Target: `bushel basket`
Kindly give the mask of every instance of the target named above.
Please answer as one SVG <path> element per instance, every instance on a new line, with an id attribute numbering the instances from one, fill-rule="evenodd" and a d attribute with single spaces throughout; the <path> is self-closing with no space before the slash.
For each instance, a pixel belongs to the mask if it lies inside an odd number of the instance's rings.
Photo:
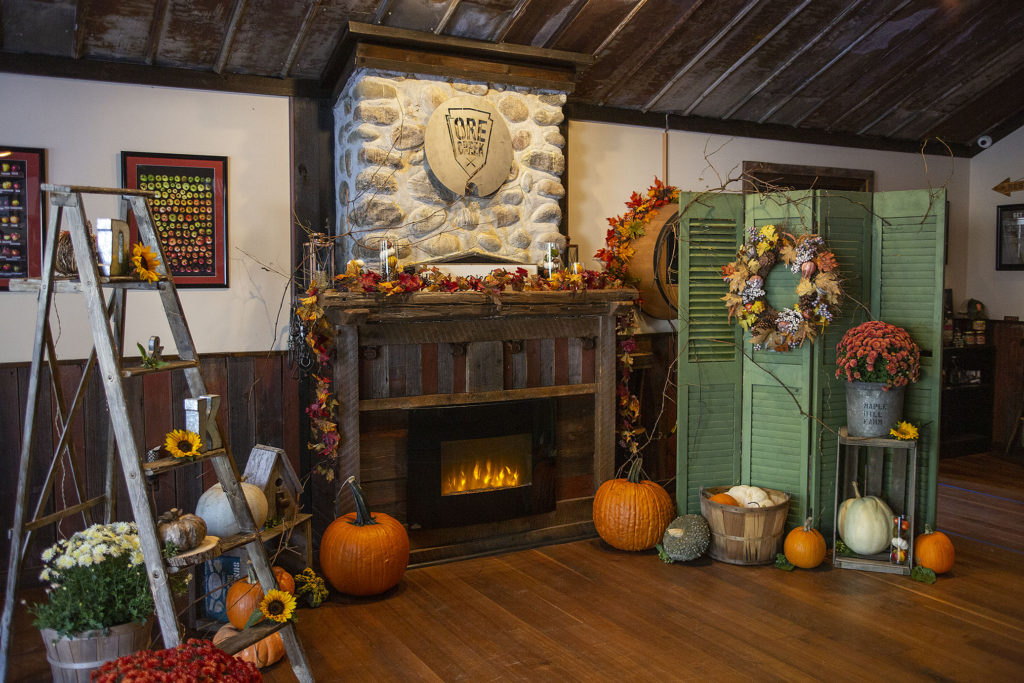
<path id="1" fill-rule="evenodd" d="M 767 507 L 742 507 L 713 502 L 708 499 L 719 493 L 727 493 L 731 486 L 706 487 L 700 490 L 701 513 L 707 520 L 711 530 L 711 543 L 708 551 L 711 557 L 722 562 L 741 565 L 771 564 L 781 549 L 790 500 L 790 494 L 760 486 L 766 493 L 784 496 L 783 502 Z"/>

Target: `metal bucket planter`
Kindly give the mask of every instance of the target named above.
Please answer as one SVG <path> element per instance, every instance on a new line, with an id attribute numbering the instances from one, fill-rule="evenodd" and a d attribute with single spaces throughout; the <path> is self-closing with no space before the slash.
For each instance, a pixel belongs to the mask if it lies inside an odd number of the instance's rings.
<path id="1" fill-rule="evenodd" d="M 847 424 L 849 436 L 863 438 L 887 436 L 891 428 L 901 419 L 903 409 L 905 386 L 893 387 L 886 391 L 884 383 L 846 382 Z"/>
<path id="2" fill-rule="evenodd" d="M 107 636 L 100 630 L 87 631 L 69 638 L 60 636 L 57 632 L 51 629 L 41 629 L 41 633 L 46 649 L 46 654 L 54 681 L 60 683 L 88 683 L 91 672 L 110 660 L 145 649 L 149 647 L 153 622 L 151 618 L 142 624 L 134 622 L 111 627 Z"/>

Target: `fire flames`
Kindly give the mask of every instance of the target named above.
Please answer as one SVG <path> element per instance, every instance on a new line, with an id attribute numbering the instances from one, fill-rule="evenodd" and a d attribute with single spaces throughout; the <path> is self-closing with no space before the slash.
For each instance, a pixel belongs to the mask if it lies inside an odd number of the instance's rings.
<path id="1" fill-rule="evenodd" d="M 519 485 L 521 476 L 519 468 L 494 462 L 489 459 L 482 461 L 476 461 L 470 470 L 465 466 L 455 468 L 444 476 L 442 480 L 442 495 L 474 491 L 515 487 Z"/>

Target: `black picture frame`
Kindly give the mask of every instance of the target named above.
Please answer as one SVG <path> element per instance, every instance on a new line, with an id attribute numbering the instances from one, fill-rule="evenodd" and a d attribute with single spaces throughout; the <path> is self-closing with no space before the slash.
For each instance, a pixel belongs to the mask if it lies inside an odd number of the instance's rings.
<path id="1" fill-rule="evenodd" d="M 134 152 L 123 151 L 121 155 L 123 188 L 157 190 L 161 194 L 150 202 L 155 225 L 167 264 L 177 286 L 199 288 L 228 287 L 227 157 L 217 156 Z M 133 241 L 139 239 L 133 217 L 130 221 Z"/>
<path id="2" fill-rule="evenodd" d="M 997 205 L 996 248 L 996 270 L 1024 270 L 1024 204 Z"/>

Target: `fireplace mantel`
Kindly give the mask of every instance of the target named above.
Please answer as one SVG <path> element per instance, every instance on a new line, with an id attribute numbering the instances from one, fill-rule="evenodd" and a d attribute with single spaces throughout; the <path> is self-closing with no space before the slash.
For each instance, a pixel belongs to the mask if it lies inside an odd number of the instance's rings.
<path id="1" fill-rule="evenodd" d="M 321 296 L 326 315 L 336 329 L 334 379 L 341 441 L 336 482 L 353 475 L 360 478 L 370 500 L 376 487 L 387 511 L 403 521 L 404 501 L 397 493 L 392 510 L 386 508 L 391 482 L 405 479 L 404 463 L 377 464 L 380 439 L 365 440 L 366 422 L 400 416 L 409 409 L 543 398 L 593 398 L 593 469 L 587 471 L 585 488 L 579 478 L 564 486 L 571 514 L 562 509 L 558 514 L 509 527 L 509 548 L 551 539 L 554 526 L 578 535 L 592 524 L 586 503 L 602 482 L 614 475 L 616 316 L 636 300 L 637 290 L 627 288 L 606 290 L 484 293 L 476 292 L 419 292 L 394 295 L 328 291 Z M 412 535 L 414 561 L 437 559 L 428 546 L 460 544 L 460 536 Z M 314 515 L 327 523 L 347 509 L 348 496 L 330 496 L 318 503 L 315 496 Z M 502 529 L 487 530 L 489 549 L 501 548 Z M 467 552 L 480 552 L 480 546 L 471 546 Z"/>

